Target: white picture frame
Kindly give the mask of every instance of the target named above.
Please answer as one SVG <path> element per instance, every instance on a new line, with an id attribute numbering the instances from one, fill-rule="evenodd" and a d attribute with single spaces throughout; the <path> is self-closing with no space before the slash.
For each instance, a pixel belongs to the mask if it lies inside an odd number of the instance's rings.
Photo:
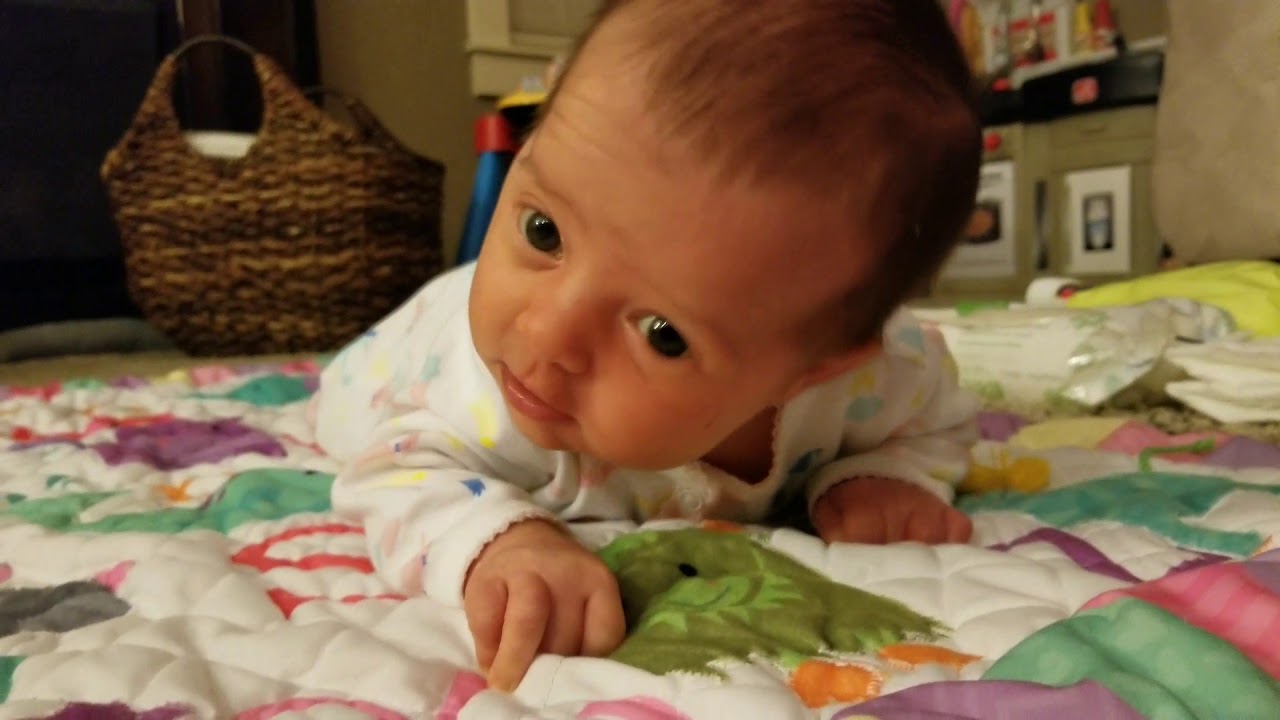
<path id="1" fill-rule="evenodd" d="M 1096 275 L 1123 275 L 1132 272 L 1131 212 L 1132 208 L 1131 166 L 1124 165 L 1071 172 L 1066 174 L 1065 236 L 1068 244 L 1066 269 L 1067 274 Z"/>
<path id="2" fill-rule="evenodd" d="M 983 163 L 981 170 L 977 201 L 977 209 L 990 211 L 992 218 L 989 229 L 976 237 L 966 237 L 956 247 L 942 273 L 944 279 L 1006 279 L 1017 275 L 1016 216 L 1016 166 L 1012 160 Z"/>

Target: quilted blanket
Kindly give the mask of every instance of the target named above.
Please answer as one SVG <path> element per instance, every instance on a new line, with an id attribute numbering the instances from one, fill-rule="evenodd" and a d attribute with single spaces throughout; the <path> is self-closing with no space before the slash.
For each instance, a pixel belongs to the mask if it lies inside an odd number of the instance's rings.
<path id="1" fill-rule="evenodd" d="M 357 718 L 659 720 L 740 717 L 904 720 L 908 718 L 1280 718 L 1280 550 L 1269 550 L 1280 527 L 1280 448 L 1218 432 L 1172 437 L 1139 422 L 1092 418 L 1030 424 L 1015 415 L 986 414 L 961 506 L 975 518 L 976 538 L 966 546 L 827 546 L 796 530 L 709 523 L 597 524 L 575 528 L 616 573 L 625 598 L 629 637 L 610 659 L 540 657 L 514 694 L 490 691 L 477 673 L 463 614 L 423 597 L 398 596 L 375 575 L 360 528 L 331 511 L 328 492 L 336 466 L 314 444 L 303 414 L 320 367 L 306 362 L 270 367 L 207 367 L 158 378 L 67 382 L 39 388 L 0 388 L 0 718 Z"/>

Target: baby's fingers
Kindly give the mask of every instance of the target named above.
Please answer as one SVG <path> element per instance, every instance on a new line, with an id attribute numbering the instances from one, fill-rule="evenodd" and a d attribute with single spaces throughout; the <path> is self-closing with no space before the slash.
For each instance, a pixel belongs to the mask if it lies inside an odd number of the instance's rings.
<path id="1" fill-rule="evenodd" d="M 602 657 L 612 652 L 622 643 L 626 634 L 626 623 L 619 593 L 615 582 L 610 577 L 610 583 L 592 594 L 588 599 L 586 604 L 582 643 L 582 654 L 591 657 Z"/>
<path id="2" fill-rule="evenodd" d="M 947 541 L 951 543 L 963 544 L 969 542 L 973 533 L 973 522 L 969 516 L 957 510 L 952 509 L 949 514 L 948 521 L 948 532 Z"/>
<path id="3" fill-rule="evenodd" d="M 903 532 L 895 540 L 933 544 L 941 543 L 946 541 L 949 528 L 947 521 L 946 508 L 936 509 L 929 506 L 914 509 L 902 524 L 904 528 Z"/>
<path id="4" fill-rule="evenodd" d="M 488 672 L 489 687 L 503 691 L 509 692 L 517 686 L 536 656 L 543 639 L 551 614 L 551 594 L 542 578 L 531 575 L 521 575 L 510 580 L 507 587 L 508 599 L 502 624 L 501 635 L 496 654 Z"/>
<path id="5" fill-rule="evenodd" d="M 823 497 L 815 504 L 811 516 L 811 523 L 823 541 L 828 543 L 840 541 L 843 537 L 843 519 L 839 505 L 830 498 Z"/>
<path id="6" fill-rule="evenodd" d="M 830 533 L 822 534 L 823 540 L 829 543 L 836 542 L 858 544 L 881 544 L 888 541 L 889 526 L 883 513 L 862 509 L 844 511 Z"/>
<path id="7" fill-rule="evenodd" d="M 507 589 L 503 579 L 496 577 L 476 579 L 470 583 L 464 596 L 464 608 L 468 623 L 475 645 L 477 663 L 481 670 L 487 672 L 493 662 L 501 636 L 508 597 Z"/>

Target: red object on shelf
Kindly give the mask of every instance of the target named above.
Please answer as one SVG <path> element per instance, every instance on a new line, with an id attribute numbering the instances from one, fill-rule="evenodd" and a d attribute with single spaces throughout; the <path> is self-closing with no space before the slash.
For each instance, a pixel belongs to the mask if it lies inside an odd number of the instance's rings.
<path id="1" fill-rule="evenodd" d="M 492 152 L 505 152 L 514 153 L 519 149 L 511 125 L 503 116 L 497 113 L 491 113 L 479 118 L 474 125 L 474 139 L 476 154 L 482 154 Z"/>
<path id="2" fill-rule="evenodd" d="M 1093 24 L 1095 37 L 1094 50 L 1100 50 L 1108 48 L 1114 44 L 1117 32 L 1112 11 L 1110 0 L 1097 0 L 1094 9 L 1094 19 Z"/>
<path id="3" fill-rule="evenodd" d="M 985 151 L 992 152 L 999 150 L 1002 145 L 1003 140 L 1000 134 L 995 132 L 989 132 L 984 135 L 983 144 Z"/>
<path id="4" fill-rule="evenodd" d="M 1010 79 L 1002 77 L 993 81 L 992 86 L 992 90 L 996 92 L 1007 92 L 1012 91 L 1012 84 Z"/>
<path id="5" fill-rule="evenodd" d="M 1091 104 L 1097 101 L 1099 97 L 1099 87 L 1098 78 L 1091 76 L 1086 76 L 1078 79 L 1073 82 L 1071 88 L 1071 100 L 1074 105 L 1084 105 Z"/>

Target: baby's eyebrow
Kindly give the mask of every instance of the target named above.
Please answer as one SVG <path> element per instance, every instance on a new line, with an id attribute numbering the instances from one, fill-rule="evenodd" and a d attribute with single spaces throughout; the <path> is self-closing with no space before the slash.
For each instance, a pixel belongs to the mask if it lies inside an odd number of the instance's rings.
<path id="1" fill-rule="evenodd" d="M 523 151 L 514 160 L 513 165 L 528 173 L 534 185 L 547 194 L 558 205 L 568 209 L 572 212 L 573 205 L 568 196 L 556 190 L 553 184 L 548 182 L 547 176 L 533 158 L 533 152 Z"/>

